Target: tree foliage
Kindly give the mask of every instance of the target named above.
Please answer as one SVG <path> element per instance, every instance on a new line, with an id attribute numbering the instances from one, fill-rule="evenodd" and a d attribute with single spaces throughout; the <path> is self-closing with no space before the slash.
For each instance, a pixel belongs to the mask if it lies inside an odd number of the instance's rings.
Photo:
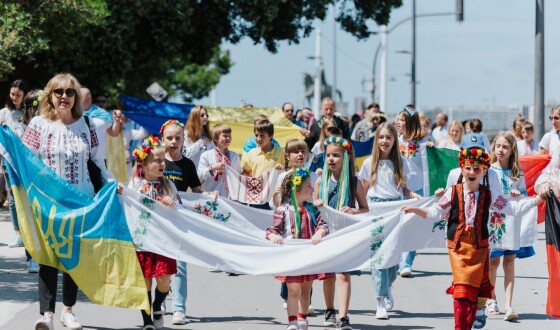
<path id="1" fill-rule="evenodd" d="M 324 19 L 330 5 L 337 5 L 337 20 L 345 30 L 359 38 L 367 38 L 370 34 L 367 23 L 372 20 L 378 23 L 387 23 L 392 9 L 401 6 L 402 0 L 180 0 L 7 0 L 0 3 L 0 94 L 13 79 L 24 79 L 35 87 L 42 87 L 56 72 L 71 72 L 95 94 L 103 92 L 113 95 L 121 93 L 143 97 L 145 88 L 156 80 L 172 93 L 182 93 L 187 101 L 204 97 L 219 81 L 221 76 L 228 73 L 233 64 L 228 54 L 220 50 L 220 45 L 225 41 L 236 43 L 246 36 L 256 44 L 264 44 L 269 51 L 277 52 L 279 42 L 297 43 L 311 33 L 316 19 Z"/>

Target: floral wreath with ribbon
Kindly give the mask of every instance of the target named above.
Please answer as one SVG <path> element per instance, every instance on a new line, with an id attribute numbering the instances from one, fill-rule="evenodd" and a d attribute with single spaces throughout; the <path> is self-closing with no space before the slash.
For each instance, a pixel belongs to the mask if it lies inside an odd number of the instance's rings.
<path id="1" fill-rule="evenodd" d="M 323 145 L 325 152 L 329 144 L 339 144 L 344 150 L 342 162 L 342 168 L 338 183 L 338 191 L 343 193 L 338 193 L 338 199 L 336 209 L 340 209 L 348 204 L 348 200 L 349 194 L 348 195 L 349 175 L 349 166 L 350 164 L 348 156 L 348 151 L 351 150 L 352 145 L 349 141 L 343 138 L 335 136 L 333 136 L 326 139 Z M 329 205 L 329 194 L 328 189 L 331 172 L 328 162 L 325 161 L 324 163 L 321 181 L 320 194 L 320 198 L 325 205 Z"/>
<path id="2" fill-rule="evenodd" d="M 310 174 L 308 170 L 302 167 L 298 167 L 300 168 L 295 169 L 292 174 L 291 181 L 291 199 L 295 212 L 295 237 L 299 237 L 301 230 L 301 217 L 299 213 L 299 210 L 296 195 L 296 189 L 300 189 L 304 181 L 310 177 Z"/>
<path id="3" fill-rule="evenodd" d="M 143 141 L 139 148 L 137 148 L 133 151 L 133 155 L 135 158 L 137 162 L 139 162 L 143 161 L 147 158 L 154 148 L 164 148 L 166 144 L 162 143 L 162 142 L 160 138 L 156 136 L 150 136 L 143 140 Z"/>
<path id="4" fill-rule="evenodd" d="M 182 128 L 184 127 L 184 124 L 180 122 L 177 120 L 171 119 L 173 120 L 168 120 L 164 123 L 162 125 L 159 132 L 161 136 L 162 135 L 163 137 L 163 132 L 165 128 L 166 127 L 172 125 L 176 125 Z"/>
<path id="5" fill-rule="evenodd" d="M 483 149 L 476 147 L 466 149 L 461 149 L 459 155 L 458 155 L 460 167 L 477 164 L 482 166 L 483 168 L 488 169 L 490 166 L 490 155 Z"/>

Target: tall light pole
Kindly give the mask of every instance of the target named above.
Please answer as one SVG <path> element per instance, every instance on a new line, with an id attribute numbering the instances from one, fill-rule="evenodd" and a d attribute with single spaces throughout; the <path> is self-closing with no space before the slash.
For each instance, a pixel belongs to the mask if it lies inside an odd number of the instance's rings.
<path id="1" fill-rule="evenodd" d="M 416 64 L 415 66 L 416 58 L 416 0 L 413 0 L 412 26 L 412 49 L 411 72 L 411 104 L 416 105 Z"/>
<path id="2" fill-rule="evenodd" d="M 386 87 L 387 79 L 386 81 L 387 73 L 387 37 L 388 31 L 386 25 L 381 25 L 380 40 L 381 53 L 380 74 L 381 77 L 380 82 L 380 107 L 382 112 L 388 113 L 387 104 L 387 85 Z"/>
<path id="3" fill-rule="evenodd" d="M 536 0 L 536 12 L 535 43 L 535 83 L 534 106 L 535 135 L 540 138 L 544 133 L 544 87 L 544 0 Z"/>
<path id="4" fill-rule="evenodd" d="M 407 54 L 411 55 L 411 70 L 414 70 L 415 67 L 414 62 L 414 52 L 404 49 L 397 49 L 396 48 L 395 53 L 400 54 Z M 415 105 L 414 100 L 415 102 L 415 89 L 413 86 L 411 89 L 411 99 L 410 103 Z M 416 85 L 416 79 L 414 74 L 412 72 L 414 71 L 411 71 L 410 75 L 411 79 L 410 83 L 414 85 Z"/>
<path id="5" fill-rule="evenodd" d="M 316 35 L 316 42 L 315 59 L 316 71 L 314 81 L 314 96 L 313 111 L 315 118 L 320 118 L 320 109 L 321 87 L 321 73 L 322 69 L 321 48 L 321 32 L 320 28 L 317 28 Z"/>

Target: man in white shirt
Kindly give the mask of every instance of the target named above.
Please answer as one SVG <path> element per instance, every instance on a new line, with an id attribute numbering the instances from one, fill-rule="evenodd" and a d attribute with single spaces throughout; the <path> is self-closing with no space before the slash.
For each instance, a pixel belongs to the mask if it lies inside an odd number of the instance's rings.
<path id="1" fill-rule="evenodd" d="M 439 144 L 439 142 L 444 140 L 447 138 L 448 130 L 447 121 L 448 123 L 448 116 L 444 113 L 442 112 L 437 114 L 435 122 L 436 122 L 436 127 L 432 130 L 431 134 L 433 138 L 434 138 L 436 142 L 435 145 Z"/>
<path id="2" fill-rule="evenodd" d="M 114 110 L 111 115 L 108 111 L 93 104 L 90 89 L 83 87 L 81 88 L 82 100 L 82 109 L 84 115 L 90 117 L 90 122 L 96 129 L 101 154 L 104 155 L 105 161 L 107 156 L 107 143 L 106 134 L 115 137 L 120 133 L 124 118 L 122 112 L 119 110 Z"/>

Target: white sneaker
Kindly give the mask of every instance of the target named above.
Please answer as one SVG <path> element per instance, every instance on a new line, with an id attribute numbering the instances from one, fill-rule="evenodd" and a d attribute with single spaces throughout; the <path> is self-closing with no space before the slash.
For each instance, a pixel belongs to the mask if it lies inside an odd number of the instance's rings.
<path id="1" fill-rule="evenodd" d="M 15 237 L 8 245 L 8 247 L 13 248 L 22 247 L 24 246 L 22 237 L 20 236 L 15 236 Z"/>
<path id="2" fill-rule="evenodd" d="M 221 270 L 215 267 L 209 267 L 208 271 L 211 272 L 216 273 L 218 273 L 223 272 Z"/>
<path id="3" fill-rule="evenodd" d="M 283 308 L 286 309 L 287 309 L 287 302 L 285 299 L 283 302 Z"/>
<path id="4" fill-rule="evenodd" d="M 27 272 L 30 273 L 38 273 L 39 271 L 39 266 L 35 260 L 33 259 L 29 259 L 31 260 L 27 261 L 27 268 L 28 266 Z"/>
<path id="5" fill-rule="evenodd" d="M 384 296 L 384 300 L 385 306 L 387 311 L 391 311 L 393 309 L 394 305 L 394 301 L 390 289 L 389 291 L 389 296 L 385 297 Z"/>
<path id="6" fill-rule="evenodd" d="M 65 311 L 63 310 L 61 314 L 60 322 L 65 326 L 70 329 L 75 330 L 80 330 L 82 329 L 82 325 L 78 322 L 77 318 L 71 310 L 69 311 Z"/>
<path id="7" fill-rule="evenodd" d="M 53 315 L 52 313 L 44 313 L 47 315 L 43 315 L 35 324 L 35 330 L 54 330 Z"/>
<path id="8" fill-rule="evenodd" d="M 377 299 L 377 303 L 376 316 L 375 314 L 376 319 L 389 319 L 385 303 L 385 297 L 378 297 Z"/>
<path id="9" fill-rule="evenodd" d="M 299 328 L 298 321 L 290 321 L 288 325 L 287 330 L 298 330 Z"/>
<path id="10" fill-rule="evenodd" d="M 153 319 L 153 324 L 156 329 L 163 329 L 164 325 L 164 315 L 162 311 L 158 311 L 160 312 L 153 312 L 153 316 L 158 315 L 160 315 L 160 318 L 158 319 L 157 320 L 154 316 Z"/>
<path id="11" fill-rule="evenodd" d="M 404 267 L 404 268 L 400 270 L 400 276 L 406 278 L 411 277 L 412 275 L 412 271 L 410 267 Z"/>
<path id="12" fill-rule="evenodd" d="M 186 317 L 185 313 L 184 312 L 176 311 L 173 313 L 172 324 L 175 325 L 184 325 L 188 323 L 189 323 L 189 321 Z"/>
<path id="13" fill-rule="evenodd" d="M 309 316 L 313 316 L 315 313 L 314 307 L 311 305 L 310 306 L 309 304 L 308 311 L 307 315 Z"/>
<path id="14" fill-rule="evenodd" d="M 298 319 L 297 323 L 299 328 L 299 330 L 308 330 L 308 321 L 305 319 Z"/>

